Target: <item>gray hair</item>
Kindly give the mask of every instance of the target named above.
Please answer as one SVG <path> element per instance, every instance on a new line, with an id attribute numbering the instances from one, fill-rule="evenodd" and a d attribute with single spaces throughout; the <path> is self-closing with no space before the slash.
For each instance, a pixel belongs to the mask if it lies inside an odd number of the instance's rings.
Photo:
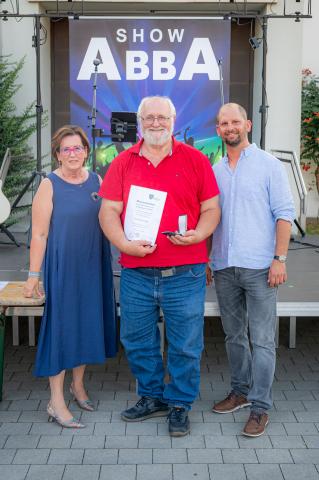
<path id="1" fill-rule="evenodd" d="M 174 105 L 172 101 L 169 97 L 165 96 L 155 95 L 153 96 L 148 96 L 143 98 L 140 103 L 137 112 L 137 117 L 139 117 L 141 116 L 141 112 L 146 102 L 150 100 L 157 99 L 165 100 L 168 104 L 170 108 L 172 116 L 176 116 L 176 110 Z"/>

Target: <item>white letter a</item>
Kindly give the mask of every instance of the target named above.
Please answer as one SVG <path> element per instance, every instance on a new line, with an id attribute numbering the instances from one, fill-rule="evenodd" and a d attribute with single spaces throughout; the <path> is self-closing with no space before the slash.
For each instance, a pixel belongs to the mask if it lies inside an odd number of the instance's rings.
<path id="1" fill-rule="evenodd" d="M 91 39 L 82 64 L 78 75 L 77 80 L 90 80 L 92 73 L 94 73 L 94 66 L 93 62 L 95 58 L 97 58 L 99 53 L 102 63 L 98 67 L 98 73 L 105 73 L 108 80 L 121 80 L 121 78 L 106 38 L 104 37 L 100 38 L 95 37 L 91 38 Z"/>

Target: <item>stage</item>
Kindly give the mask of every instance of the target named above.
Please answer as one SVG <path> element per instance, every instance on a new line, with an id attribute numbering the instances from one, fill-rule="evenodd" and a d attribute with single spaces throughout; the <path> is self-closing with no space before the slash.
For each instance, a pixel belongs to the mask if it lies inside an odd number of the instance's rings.
<path id="1" fill-rule="evenodd" d="M 319 317 L 319 237 L 312 235 L 304 238 L 296 237 L 296 241 L 290 243 L 287 265 L 288 275 L 288 282 L 279 288 L 277 310 L 278 319 L 277 338 L 277 346 L 280 342 L 279 333 L 279 319 L 289 317 L 289 346 L 293 349 L 296 345 L 296 321 L 305 317 Z M 0 281 L 19 281 L 26 279 L 28 270 L 28 259 L 29 253 L 26 246 L 27 236 L 22 234 L 17 234 L 17 239 L 21 244 L 20 248 L 10 244 L 0 244 Z M 219 317 L 219 312 L 214 285 L 207 287 L 205 309 L 205 317 Z M 118 298 L 120 268 L 117 259 L 117 255 L 114 250 L 113 268 L 116 293 Z M 5 235 L 0 235 L 0 241 L 6 241 Z"/>

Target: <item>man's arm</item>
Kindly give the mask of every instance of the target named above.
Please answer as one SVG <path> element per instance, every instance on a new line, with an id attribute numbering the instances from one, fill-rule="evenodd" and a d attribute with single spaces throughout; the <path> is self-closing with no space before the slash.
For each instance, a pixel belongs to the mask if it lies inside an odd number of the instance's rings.
<path id="1" fill-rule="evenodd" d="M 275 255 L 282 255 L 287 256 L 290 239 L 291 228 L 291 224 L 289 221 L 278 219 L 276 225 L 276 242 Z M 269 270 L 268 281 L 270 287 L 275 287 L 287 281 L 286 264 L 274 259 L 271 265 Z"/>
<path id="2" fill-rule="evenodd" d="M 220 220 L 221 213 L 219 205 L 219 197 L 218 195 L 201 203 L 201 211 L 199 219 L 196 228 L 193 230 L 188 230 L 184 236 L 178 235 L 170 237 L 169 236 L 169 240 L 173 243 L 177 245 L 186 245 L 195 244 L 200 242 L 208 238 L 215 230 Z"/>
<path id="3" fill-rule="evenodd" d="M 113 201 L 105 199 L 102 199 L 102 203 L 99 214 L 99 219 L 101 227 L 105 235 L 110 241 L 114 245 L 122 252 L 132 256 L 143 257 L 152 253 L 156 249 L 156 245 L 151 246 L 150 242 L 141 240 L 137 241 L 129 241 L 125 236 L 120 216 L 123 210 L 123 201 Z"/>

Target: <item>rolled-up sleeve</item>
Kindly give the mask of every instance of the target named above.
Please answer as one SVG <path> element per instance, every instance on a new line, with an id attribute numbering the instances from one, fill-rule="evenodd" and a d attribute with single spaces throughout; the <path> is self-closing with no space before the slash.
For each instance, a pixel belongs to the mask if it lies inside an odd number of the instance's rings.
<path id="1" fill-rule="evenodd" d="M 293 223 L 295 216 L 295 208 L 292 193 L 290 187 L 287 173 L 284 166 L 280 161 L 276 159 L 273 164 L 272 169 L 272 174 L 270 178 L 269 194 L 271 210 L 275 220 L 276 221 L 280 219 Z"/>

